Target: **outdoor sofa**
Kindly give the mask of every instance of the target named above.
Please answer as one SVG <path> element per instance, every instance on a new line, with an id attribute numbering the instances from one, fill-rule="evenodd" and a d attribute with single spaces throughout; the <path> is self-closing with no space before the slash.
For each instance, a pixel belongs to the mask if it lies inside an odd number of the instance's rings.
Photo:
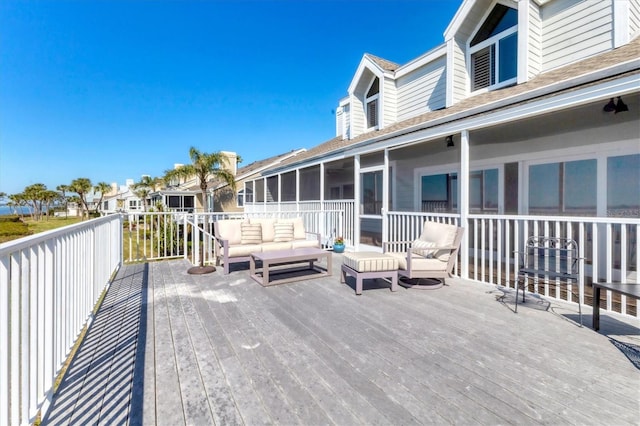
<path id="1" fill-rule="evenodd" d="M 306 231 L 301 217 L 284 219 L 268 218 L 233 219 L 219 220 L 214 223 L 214 235 L 217 253 L 216 262 L 218 266 L 222 260 L 224 267 L 224 274 L 230 274 L 230 263 L 249 262 L 251 253 L 311 247 L 321 248 L 320 234 Z"/>

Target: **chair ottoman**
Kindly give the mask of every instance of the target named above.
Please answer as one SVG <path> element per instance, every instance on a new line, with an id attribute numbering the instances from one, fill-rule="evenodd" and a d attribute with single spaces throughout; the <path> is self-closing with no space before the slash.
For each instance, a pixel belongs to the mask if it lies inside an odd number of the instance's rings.
<path id="1" fill-rule="evenodd" d="M 396 291 L 398 286 L 398 259 L 383 253 L 373 252 L 354 252 L 343 254 L 343 260 L 341 278 L 341 283 L 345 283 L 347 275 L 356 277 L 356 287 L 355 291 L 356 295 L 361 295 L 363 288 L 363 279 L 374 279 L 379 278 L 391 280 L 391 291 Z"/>

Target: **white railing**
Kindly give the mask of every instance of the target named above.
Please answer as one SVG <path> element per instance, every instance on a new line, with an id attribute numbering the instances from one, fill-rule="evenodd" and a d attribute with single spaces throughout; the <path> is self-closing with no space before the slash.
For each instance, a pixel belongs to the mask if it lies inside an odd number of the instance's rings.
<path id="1" fill-rule="evenodd" d="M 638 271 L 640 267 L 639 250 L 640 219 L 567 217 L 561 216 L 528 216 L 470 214 L 466 225 L 468 245 L 461 247 L 460 261 L 465 258 L 464 253 L 468 254 L 468 278 L 474 280 L 513 288 L 519 260 L 514 252 L 521 250 L 527 238 L 533 235 L 574 239 L 578 242 L 581 258 L 579 293 L 583 298 L 582 303 L 592 304 L 591 282 L 598 281 L 638 283 Z M 434 213 L 388 212 L 387 217 L 385 241 L 415 240 L 420 234 L 424 220 L 431 220 L 460 225 L 460 216 L 456 214 Z M 606 292 L 604 305 L 608 310 L 639 317 L 637 301 Z M 552 282 L 542 282 L 533 288 L 533 292 L 571 302 L 576 302 L 569 285 L 567 291 Z"/>
<path id="2" fill-rule="evenodd" d="M 123 242 L 124 258 L 125 262 L 133 262 L 186 257 L 188 241 L 191 237 L 190 229 L 187 225 L 187 219 L 193 216 L 193 214 L 176 212 L 139 212 L 126 215 L 125 228 Z"/>
<path id="3" fill-rule="evenodd" d="M 286 212 L 324 212 L 339 211 L 343 212 L 340 221 L 328 219 L 323 228 L 323 242 L 330 246 L 334 238 L 340 236 L 344 238 L 347 245 L 354 245 L 356 241 L 355 230 L 355 200 L 326 200 L 324 201 L 311 201 L 268 203 L 247 203 L 245 206 L 245 214 L 253 214 L 267 212 L 271 214 L 276 214 Z"/>
<path id="4" fill-rule="evenodd" d="M 331 210 L 326 209 L 321 211 L 311 210 L 256 211 L 247 213 L 206 213 L 180 214 L 164 212 L 131 214 L 127 216 L 123 241 L 124 261 L 128 263 L 133 262 L 179 258 L 187 259 L 194 265 L 199 265 L 201 256 L 205 265 L 214 263 L 216 255 L 213 240 L 213 223 L 217 220 L 235 218 L 241 219 L 255 217 L 293 218 L 301 217 L 307 231 L 321 234 L 321 243 L 327 248 L 330 248 L 335 237 L 339 235 L 346 235 L 340 231 L 345 229 L 345 209 L 339 210 L 335 209 Z"/>
<path id="5" fill-rule="evenodd" d="M 50 404 L 55 379 L 84 326 L 90 319 L 96 303 L 122 262 L 122 216 L 112 215 L 23 238 L 0 245 L 0 425 L 24 425 L 33 423 L 39 410 L 45 413 Z"/>

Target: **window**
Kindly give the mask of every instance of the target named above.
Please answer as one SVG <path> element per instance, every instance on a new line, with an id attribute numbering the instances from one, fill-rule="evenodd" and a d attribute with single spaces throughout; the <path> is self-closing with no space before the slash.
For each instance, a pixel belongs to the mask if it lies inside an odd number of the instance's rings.
<path id="1" fill-rule="evenodd" d="M 245 185 L 244 194 L 244 202 L 247 203 L 253 203 L 254 200 L 253 195 L 253 182 L 250 182 Z"/>
<path id="2" fill-rule="evenodd" d="M 366 98 L 366 110 L 367 128 L 374 128 L 378 126 L 378 110 L 379 88 L 379 79 L 375 77 L 367 93 Z"/>
<path id="3" fill-rule="evenodd" d="M 491 212 L 497 212 L 498 208 L 498 169 L 489 169 L 487 170 L 474 171 L 470 173 L 470 181 L 469 196 L 470 208 L 472 211 Z"/>
<path id="4" fill-rule="evenodd" d="M 383 186 L 382 182 L 383 180 L 383 172 L 381 171 L 362 173 L 361 178 L 362 189 L 361 198 L 361 214 L 370 215 L 381 215 L 383 191 L 382 192 Z"/>
<path id="5" fill-rule="evenodd" d="M 237 203 L 237 207 L 244 207 L 244 203 L 245 191 L 243 188 L 242 190 L 238 191 L 236 199 Z"/>
<path id="6" fill-rule="evenodd" d="M 595 159 L 533 165 L 529 167 L 529 214 L 536 214 L 597 215 L 597 176 L 596 171 L 597 163 Z"/>
<path id="7" fill-rule="evenodd" d="M 517 10 L 498 4 L 478 31 L 470 44 L 470 67 L 472 91 L 495 86 L 501 86 L 515 82 L 517 75 Z"/>
<path id="8" fill-rule="evenodd" d="M 447 173 L 443 174 L 422 176 L 421 181 L 421 211 L 426 212 L 456 212 L 458 203 L 457 173 Z"/>
<path id="9" fill-rule="evenodd" d="M 632 154 L 634 155 L 617 156 L 607 158 L 607 216 L 614 217 L 640 217 L 640 154 Z"/>

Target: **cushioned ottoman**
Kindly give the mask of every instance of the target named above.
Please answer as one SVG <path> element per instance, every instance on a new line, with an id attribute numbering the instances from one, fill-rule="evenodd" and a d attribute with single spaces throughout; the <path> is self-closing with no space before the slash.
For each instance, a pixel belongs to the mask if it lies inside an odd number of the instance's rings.
<path id="1" fill-rule="evenodd" d="M 363 279 L 387 278 L 391 280 L 391 291 L 396 291 L 398 283 L 398 259 L 383 253 L 371 252 L 355 252 L 353 253 L 347 253 L 343 255 L 343 260 L 341 278 L 341 283 L 345 283 L 347 274 L 356 277 L 356 287 L 355 291 L 357 295 L 361 295 L 363 288 Z"/>

